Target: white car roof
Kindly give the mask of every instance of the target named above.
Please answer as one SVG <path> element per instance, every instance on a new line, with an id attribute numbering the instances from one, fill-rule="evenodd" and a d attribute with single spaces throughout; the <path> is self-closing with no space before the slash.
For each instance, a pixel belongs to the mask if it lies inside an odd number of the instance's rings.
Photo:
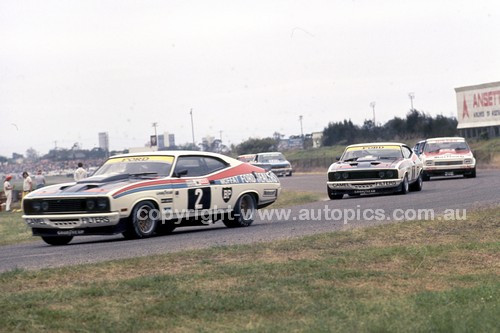
<path id="1" fill-rule="evenodd" d="M 123 154 L 116 155 L 109 157 L 112 158 L 135 157 L 136 156 L 174 156 L 174 157 L 190 155 L 207 156 L 220 158 L 229 163 L 241 162 L 237 160 L 227 156 L 220 154 L 216 153 L 199 151 L 177 150 L 170 150 L 166 151 L 158 151 L 142 152 Z"/>
<path id="2" fill-rule="evenodd" d="M 464 141 L 466 140 L 462 137 L 439 137 L 435 138 L 430 138 L 426 140 L 427 142 L 440 141 Z"/>

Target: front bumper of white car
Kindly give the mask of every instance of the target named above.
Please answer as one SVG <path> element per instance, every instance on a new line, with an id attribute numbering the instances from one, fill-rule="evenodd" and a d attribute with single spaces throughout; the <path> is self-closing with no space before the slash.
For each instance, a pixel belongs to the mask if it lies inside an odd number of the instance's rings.
<path id="1" fill-rule="evenodd" d="M 328 181 L 327 185 L 330 191 L 334 194 L 354 194 L 385 193 L 389 193 L 401 190 L 401 185 L 404 179 L 391 179 L 389 180 L 377 180 L 355 181 Z"/>

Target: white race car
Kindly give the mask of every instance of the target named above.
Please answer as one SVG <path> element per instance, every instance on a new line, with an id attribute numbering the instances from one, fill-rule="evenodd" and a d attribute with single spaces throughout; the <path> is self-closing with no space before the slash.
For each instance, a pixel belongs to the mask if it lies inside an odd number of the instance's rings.
<path id="1" fill-rule="evenodd" d="M 362 194 L 387 193 L 399 192 L 405 194 L 411 190 L 419 192 L 422 188 L 422 163 L 416 154 L 406 145 L 399 143 L 366 143 L 348 146 L 337 162 L 331 165 L 328 171 L 327 192 L 330 199 L 341 199 L 344 195 L 355 196 Z"/>
<path id="2" fill-rule="evenodd" d="M 129 154 L 111 157 L 90 177 L 77 182 L 48 186 L 30 193 L 23 201 L 23 218 L 35 236 L 41 236 L 46 243 L 54 245 L 68 244 L 75 235 L 105 235 L 121 233 L 127 238 L 142 238 L 172 232 L 176 227 L 209 224 L 221 219 L 227 227 L 247 227 L 253 222 L 256 209 L 271 205 L 277 198 L 281 189 L 277 176 L 260 168 L 219 154 L 188 151 L 166 151 L 162 152 Z"/>
<path id="3" fill-rule="evenodd" d="M 476 161 L 470 148 L 464 138 L 458 137 L 443 137 L 441 138 L 433 138 L 425 140 L 425 143 L 421 144 L 419 148 L 421 152 L 420 157 L 423 163 L 424 172 L 423 174 L 424 180 L 429 180 L 431 176 L 445 176 L 464 175 L 464 177 L 472 178 L 476 177 Z"/>

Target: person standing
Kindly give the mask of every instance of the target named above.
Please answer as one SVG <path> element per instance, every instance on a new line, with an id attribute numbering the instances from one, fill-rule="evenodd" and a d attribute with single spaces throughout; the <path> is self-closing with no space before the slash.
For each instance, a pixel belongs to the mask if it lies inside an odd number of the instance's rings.
<path id="1" fill-rule="evenodd" d="M 83 164 L 80 162 L 79 164 L 78 162 L 78 167 L 74 173 L 74 179 L 75 181 L 79 181 L 85 178 L 87 178 L 87 171 L 83 168 Z"/>
<path id="2" fill-rule="evenodd" d="M 42 171 L 40 170 L 38 170 L 37 173 L 34 178 L 35 185 L 35 189 L 37 189 L 41 188 L 46 185 L 46 181 L 44 176 L 42 175 Z"/>
<path id="3" fill-rule="evenodd" d="M 31 178 L 27 172 L 25 170 L 22 175 L 24 179 L 23 184 L 23 191 L 22 196 L 23 200 L 24 198 L 28 193 L 32 191 L 33 187 L 33 182 Z"/>
<path id="4" fill-rule="evenodd" d="M 13 185 L 11 185 L 10 181 L 12 178 L 12 176 L 11 175 L 7 175 L 4 182 L 3 189 L 4 192 L 6 197 L 6 211 L 10 211 L 11 204 L 12 200 Z"/>

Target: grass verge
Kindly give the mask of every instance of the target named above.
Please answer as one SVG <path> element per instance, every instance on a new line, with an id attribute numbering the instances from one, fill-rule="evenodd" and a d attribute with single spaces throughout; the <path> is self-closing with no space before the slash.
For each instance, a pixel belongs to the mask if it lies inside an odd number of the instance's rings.
<path id="1" fill-rule="evenodd" d="M 410 222 L 310 236 L 298 239 L 252 245 L 224 247 L 103 263 L 37 271 L 14 271 L 0 274 L 2 289 L 0 296 L 0 329 L 6 331 L 161 331 L 176 332 L 199 331 L 321 331 L 384 331 L 489 332 L 498 331 L 498 319 L 500 308 L 500 264 L 498 256 L 500 249 L 500 208 L 491 208 L 468 214 L 468 219 L 463 221 L 442 221 Z"/>
<path id="2" fill-rule="evenodd" d="M 320 193 L 302 191 L 298 191 L 282 190 L 276 202 L 271 205 L 270 208 L 275 209 L 304 204 L 318 201 L 327 195 L 318 194 Z"/>
<path id="3" fill-rule="evenodd" d="M 25 242 L 34 240 L 31 231 L 24 222 L 21 217 L 23 213 L 19 212 L 0 212 L 0 246 L 3 245 Z"/>

